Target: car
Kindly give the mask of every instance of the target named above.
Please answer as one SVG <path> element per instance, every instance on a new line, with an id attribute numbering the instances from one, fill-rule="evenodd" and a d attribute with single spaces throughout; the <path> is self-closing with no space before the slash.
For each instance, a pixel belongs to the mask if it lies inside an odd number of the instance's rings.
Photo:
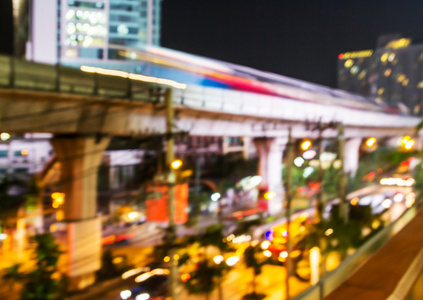
<path id="1" fill-rule="evenodd" d="M 134 299 L 137 300 L 165 300 L 168 296 L 168 272 L 156 272 L 155 270 L 168 270 L 166 269 L 154 269 L 149 272 L 144 273 L 137 277 L 135 285 L 129 290 L 125 290 L 120 292 L 121 299 L 126 300 Z"/>
<path id="2" fill-rule="evenodd" d="M 167 273 L 162 275 L 154 275 L 145 280 L 141 282 L 135 287 L 131 290 L 133 295 L 135 295 L 135 300 L 138 295 L 143 294 L 147 294 L 151 297 L 146 299 L 158 299 L 162 298 L 165 299 L 168 295 L 168 277 Z"/>

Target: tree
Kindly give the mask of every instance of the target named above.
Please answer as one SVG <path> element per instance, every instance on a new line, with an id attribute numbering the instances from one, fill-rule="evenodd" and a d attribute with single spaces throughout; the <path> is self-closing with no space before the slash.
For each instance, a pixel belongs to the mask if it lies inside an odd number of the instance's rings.
<path id="1" fill-rule="evenodd" d="M 101 268 L 97 272 L 97 278 L 100 280 L 106 280 L 114 277 L 118 275 L 120 275 L 120 271 L 117 267 L 113 262 L 113 256 L 111 250 L 107 250 L 103 253 L 102 258 L 102 264 Z"/>
<path id="2" fill-rule="evenodd" d="M 307 234 L 296 243 L 295 248 L 305 251 L 309 250 L 314 247 L 318 247 L 322 253 L 323 261 L 330 252 L 336 252 L 340 255 L 341 261 L 347 256 L 349 249 L 357 249 L 383 228 L 383 222 L 378 215 L 372 215 L 371 210 L 369 206 L 354 206 L 350 207 L 350 220 L 346 224 L 339 215 L 339 206 L 333 205 L 329 219 L 324 219 L 317 223 L 314 223 L 306 226 L 306 230 Z M 308 278 L 303 278 L 297 271 L 297 267 L 295 272 L 297 278 L 304 281 L 308 281 Z"/>
<path id="3" fill-rule="evenodd" d="M 185 282 L 185 287 L 190 294 L 204 294 L 206 299 L 209 299 L 210 294 L 216 287 L 220 285 L 221 279 L 224 273 L 227 269 L 223 263 L 217 265 L 207 259 L 203 259 L 203 260 L 199 262 L 195 271 L 191 273 L 191 279 Z M 220 292 L 220 298 L 223 299 L 221 294 Z"/>
<path id="4" fill-rule="evenodd" d="M 224 242 L 223 243 L 222 225 L 210 225 L 201 235 L 192 237 L 191 242 L 197 242 L 204 248 L 203 259 L 198 263 L 195 271 L 191 273 L 191 279 L 184 284 L 189 294 L 205 294 L 206 300 L 217 285 L 220 299 L 223 299 L 223 291 L 221 285 L 223 277 L 230 268 L 223 263 L 216 264 L 207 257 L 207 248 L 210 246 L 216 246 L 219 250 L 220 254 L 228 249 L 228 245 Z"/>
<path id="5" fill-rule="evenodd" d="M 261 299 L 265 298 L 265 295 L 261 294 L 257 294 L 256 290 L 256 286 L 257 276 L 261 274 L 261 269 L 262 267 L 265 263 L 265 261 L 259 261 L 257 257 L 257 253 L 259 249 L 259 246 L 251 246 L 251 245 L 245 250 L 244 255 L 244 257 L 245 263 L 248 268 L 252 268 L 253 272 L 253 280 L 252 282 L 253 292 L 244 296 L 243 299 L 250 300 Z"/>
<path id="6" fill-rule="evenodd" d="M 220 251 L 224 251 L 227 249 L 227 245 L 223 240 L 223 233 L 222 235 L 223 225 L 218 224 L 220 225 L 211 225 L 207 227 L 204 233 L 198 236 L 197 241 L 199 242 L 201 246 L 205 247 L 205 255 L 206 253 L 206 248 L 209 246 L 216 246 Z"/>
<path id="7" fill-rule="evenodd" d="M 64 297 L 60 280 L 55 278 L 58 273 L 57 263 L 60 255 L 62 253 L 59 249 L 59 245 L 55 243 L 54 237 L 51 234 L 47 233 L 34 236 L 33 239 L 37 245 L 35 251 L 36 269 L 26 274 L 22 274 L 22 277 L 17 279 L 23 281 L 24 285 L 22 289 L 20 298 L 21 300 L 40 299 L 58 300 Z"/>
<path id="8" fill-rule="evenodd" d="M 25 203 L 25 199 L 24 195 L 26 187 L 26 183 L 22 180 L 13 177 L 7 174 L 4 178 L 0 179 L 0 219 L 15 218 L 18 210 L 21 205 Z"/>
<path id="9" fill-rule="evenodd" d="M 22 276 L 19 272 L 20 264 L 15 264 L 10 267 L 6 269 L 4 274 L 2 275 L 2 279 L 6 282 L 10 284 L 9 289 L 11 291 L 13 290 L 15 282 L 21 280 Z"/>

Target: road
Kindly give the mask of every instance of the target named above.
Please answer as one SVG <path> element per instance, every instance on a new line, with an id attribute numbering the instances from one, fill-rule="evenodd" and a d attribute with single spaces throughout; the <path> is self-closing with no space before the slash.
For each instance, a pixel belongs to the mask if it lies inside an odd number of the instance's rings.
<path id="1" fill-rule="evenodd" d="M 153 250 L 153 246 L 162 243 L 164 225 L 150 224 L 147 223 L 130 227 L 111 227 L 106 229 L 105 234 L 118 234 L 122 232 L 126 234 L 133 235 L 131 239 L 124 243 L 107 246 L 113 250 L 114 255 L 125 255 L 129 263 L 138 266 L 144 265 L 147 258 Z M 391 222 L 403 213 L 406 208 L 404 200 L 397 202 L 392 199 L 398 191 L 406 195 L 412 192 L 412 188 L 408 187 L 399 187 L 375 185 L 347 195 L 349 200 L 359 196 L 361 204 L 372 203 L 380 203 L 374 207 L 380 207 L 381 201 L 387 197 L 392 200 L 392 204 L 389 209 L 385 212 L 384 217 L 387 222 Z M 283 299 L 286 270 L 282 267 L 266 265 L 263 269 L 263 273 L 258 278 L 258 292 L 268 294 L 267 299 Z M 223 291 L 225 299 L 239 299 L 251 290 L 252 270 L 247 270 L 241 264 L 227 274 L 227 276 L 223 283 Z M 188 235 L 197 233 L 199 228 L 203 228 L 218 222 L 216 216 L 202 216 L 197 227 L 187 228 L 183 226 L 178 226 L 178 236 Z M 120 299 L 119 292 L 126 287 L 126 282 L 120 286 L 90 299 Z M 307 288 L 308 284 L 299 281 L 294 277 L 290 279 L 291 285 L 291 294 L 295 295 Z M 270 223 L 257 228 L 255 234 L 258 237 L 262 237 L 264 232 L 273 226 L 284 222 L 286 218 L 282 218 Z M 187 295 L 184 289 L 180 288 L 180 299 L 189 300 L 204 299 L 204 296 L 197 296 Z M 298 213 L 293 216 L 306 212 L 311 216 L 314 214 L 314 208 L 309 208 Z M 0 294 L 7 295 L 7 289 L 4 284 L 0 289 Z M 217 290 L 210 296 L 210 300 L 217 299 Z M 338 200 L 333 200 L 328 203 L 327 211 L 334 203 Z M 232 226 L 235 222 L 226 222 L 225 226 Z M 7 261 L 12 262 L 8 258 Z"/>
<path id="2" fill-rule="evenodd" d="M 262 269 L 262 273 L 257 276 L 257 293 L 262 293 L 267 295 L 266 300 L 279 300 L 284 299 L 285 291 L 286 270 L 283 266 L 265 265 Z M 236 300 L 241 299 L 243 295 L 252 292 L 252 285 L 253 273 L 252 269 L 246 269 L 242 263 L 237 263 L 239 264 L 235 267 L 226 275 L 222 284 L 223 299 L 230 299 Z M 95 299 L 114 300 L 121 300 L 119 295 L 122 290 L 131 288 L 131 284 L 123 284 L 123 285 L 107 292 L 99 294 Z M 309 284 L 300 281 L 294 277 L 290 277 L 290 292 L 291 296 L 296 295 L 307 288 Z M 203 300 L 205 295 L 189 295 L 181 285 L 178 288 L 179 300 Z M 217 288 L 210 296 L 209 300 L 219 300 Z"/>

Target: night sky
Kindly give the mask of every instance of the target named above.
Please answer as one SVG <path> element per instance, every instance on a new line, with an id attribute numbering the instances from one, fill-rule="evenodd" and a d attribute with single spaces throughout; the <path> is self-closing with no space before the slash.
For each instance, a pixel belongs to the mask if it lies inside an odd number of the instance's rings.
<path id="1" fill-rule="evenodd" d="M 13 50 L 13 27 L 12 2 L 10 1 L 0 0 L 0 54 L 12 54 Z"/>
<path id="2" fill-rule="evenodd" d="M 342 52 L 375 48 L 377 39 L 381 34 L 400 33 L 406 37 L 412 37 L 415 42 L 423 42 L 423 2 L 407 0 L 398 1 L 388 0 L 324 1 L 313 0 L 162 0 L 162 46 L 208 57 L 214 58 L 334 87 L 336 86 L 336 63 L 338 54 Z M 11 14 L 7 13 L 10 1 L 0 0 L 0 53 L 11 52 Z"/>
<path id="3" fill-rule="evenodd" d="M 342 52 L 375 48 L 377 39 L 381 34 L 400 33 L 406 37 L 412 37 L 414 41 L 423 42 L 423 1 L 363 0 L 348 1 L 282 0 L 162 0 L 162 46 L 248 66 L 333 87 L 336 87 L 336 63 L 338 54 Z"/>

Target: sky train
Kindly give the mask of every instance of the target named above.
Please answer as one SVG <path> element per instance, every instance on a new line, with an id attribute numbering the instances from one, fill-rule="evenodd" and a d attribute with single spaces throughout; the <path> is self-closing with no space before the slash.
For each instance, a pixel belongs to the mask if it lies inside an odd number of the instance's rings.
<path id="1" fill-rule="evenodd" d="M 258 70 L 248 67 L 190 54 L 161 47 L 151 46 L 140 46 L 136 48 L 129 48 L 117 45 L 109 45 L 109 58 L 119 60 L 138 65 L 136 72 L 140 74 L 173 80 L 184 84 L 235 90 L 281 97 L 301 101 L 348 107 L 353 109 L 379 111 L 394 114 L 402 114 L 399 108 L 376 100 L 347 92 L 268 72 Z"/>

